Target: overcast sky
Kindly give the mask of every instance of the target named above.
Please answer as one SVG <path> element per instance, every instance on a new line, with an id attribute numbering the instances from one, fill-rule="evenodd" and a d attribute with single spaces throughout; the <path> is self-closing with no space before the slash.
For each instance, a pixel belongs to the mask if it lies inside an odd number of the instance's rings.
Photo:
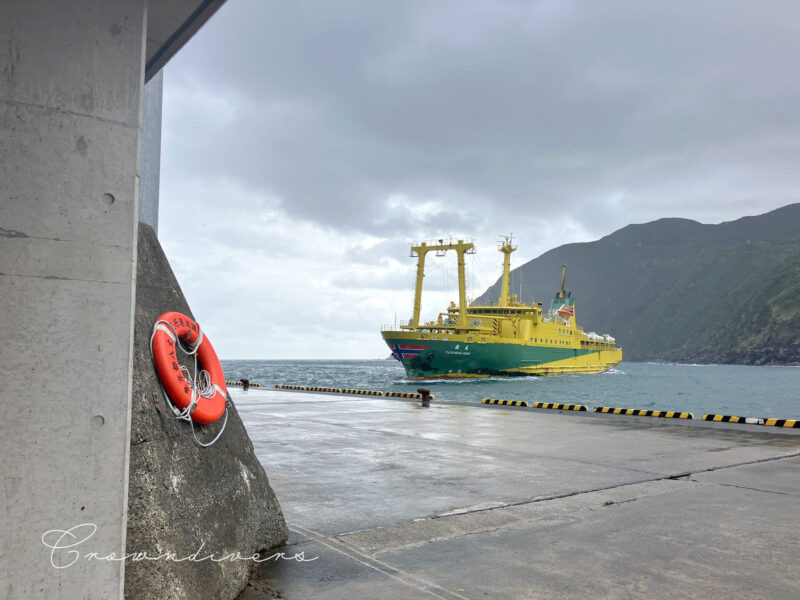
<path id="1" fill-rule="evenodd" d="M 495 250 L 499 234 L 513 233 L 520 247 L 512 258 L 516 266 L 564 243 L 595 240 L 626 225 L 674 216 L 715 224 L 800 201 L 800 7 L 796 1 L 476 1 L 468 0 L 284 2 L 257 0 L 229 0 L 165 68 L 159 236 L 196 317 L 223 358 L 385 358 L 389 353 L 380 337 L 380 326 L 411 315 L 415 264 L 408 256 L 408 242 L 452 236 L 474 238 L 479 251 L 470 268 L 470 296 L 477 296 L 500 275 L 502 256 Z M 422 315 L 431 317 L 457 297 L 453 259 L 430 264 Z"/>

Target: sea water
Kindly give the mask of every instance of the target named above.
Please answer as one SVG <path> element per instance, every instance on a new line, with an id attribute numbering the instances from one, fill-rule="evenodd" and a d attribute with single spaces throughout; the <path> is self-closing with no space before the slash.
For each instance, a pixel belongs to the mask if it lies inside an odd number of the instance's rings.
<path id="1" fill-rule="evenodd" d="M 695 419 L 709 413 L 768 418 L 800 419 L 800 367 L 776 367 L 729 365 L 698 365 L 624 362 L 604 374 L 448 380 L 409 381 L 400 362 L 391 360 L 222 360 L 222 364 L 227 380 L 246 378 L 267 388 L 280 384 L 406 392 L 414 392 L 421 386 L 429 388 L 437 400 L 453 400 L 479 403 L 485 398 L 588 405 L 590 411 L 595 406 L 694 412 Z"/>

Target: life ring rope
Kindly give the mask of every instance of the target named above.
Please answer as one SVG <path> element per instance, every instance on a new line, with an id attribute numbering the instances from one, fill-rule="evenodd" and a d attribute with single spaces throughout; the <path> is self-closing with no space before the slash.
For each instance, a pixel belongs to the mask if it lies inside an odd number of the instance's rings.
<path id="1" fill-rule="evenodd" d="M 192 394 L 190 404 L 183 412 L 188 414 L 192 413 L 195 406 L 200 397 L 207 398 L 212 398 L 218 392 L 225 396 L 225 391 L 211 381 L 208 371 L 201 369 L 198 374 L 197 367 L 197 350 L 202 342 L 203 336 L 201 329 L 197 339 L 193 344 L 189 344 L 189 351 L 185 350 L 174 329 L 169 322 L 161 320 L 156 322 L 154 329 L 153 337 L 151 337 L 151 354 L 152 352 L 152 340 L 155 335 L 155 331 L 158 330 L 165 332 L 178 346 L 186 354 L 193 355 L 195 373 L 190 380 L 189 373 L 189 369 L 181 364 L 180 369 L 184 376 L 187 382 L 191 382 L 189 386 Z"/>
<path id="2" fill-rule="evenodd" d="M 198 336 L 193 342 L 186 342 L 179 337 L 172 323 L 160 318 L 154 324 L 149 344 L 152 358 L 156 362 L 153 350 L 153 342 L 157 333 L 162 332 L 172 339 L 174 346 L 179 348 L 185 354 L 193 356 L 194 364 L 194 375 L 190 377 L 188 368 L 180 364 L 180 371 L 191 391 L 190 402 L 183 410 L 176 406 L 165 389 L 160 376 L 157 377 L 162 392 L 173 412 L 176 420 L 187 420 L 190 424 L 195 442 L 202 447 L 209 447 L 217 441 L 224 431 L 227 424 L 228 414 L 227 392 L 213 381 L 208 371 L 204 369 L 198 370 L 198 350 L 204 340 L 202 329 L 197 325 Z M 204 443 L 197 438 L 193 423 L 192 414 L 201 398 L 211 399 L 218 393 L 226 398 L 222 428 L 210 442 Z M 189 350 L 183 347 L 185 343 Z"/>

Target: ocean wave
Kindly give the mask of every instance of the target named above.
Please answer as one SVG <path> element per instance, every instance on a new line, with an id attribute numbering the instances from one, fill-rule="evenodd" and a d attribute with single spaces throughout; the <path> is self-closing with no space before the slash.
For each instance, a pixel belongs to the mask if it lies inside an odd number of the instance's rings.
<path id="1" fill-rule="evenodd" d="M 423 386 L 427 383 L 439 385 L 451 386 L 460 385 L 475 385 L 492 382 L 505 383 L 524 383 L 542 380 L 542 377 L 532 376 L 496 376 L 492 377 L 449 378 L 433 378 L 422 380 L 411 380 L 404 378 L 394 380 L 393 383 L 402 384 L 417 384 Z"/>
<path id="2" fill-rule="evenodd" d="M 692 412 L 697 420 L 705 413 L 765 416 L 780 418 L 799 418 L 800 404 L 797 399 L 798 365 L 790 368 L 723 365 L 716 369 L 686 369 L 687 366 L 713 366 L 705 364 L 624 362 L 605 373 L 623 377 L 602 377 L 584 374 L 555 375 L 544 377 L 499 377 L 410 381 L 397 361 L 356 361 L 324 362 L 294 361 L 270 362 L 268 368 L 254 361 L 230 361 L 223 364 L 229 381 L 244 378 L 263 385 L 246 393 L 235 390 L 237 401 L 258 398 L 258 394 L 268 394 L 275 383 L 311 386 L 405 392 L 412 393 L 419 387 L 428 387 L 437 399 L 479 403 L 484 398 L 560 403 L 568 399 L 574 403 L 660 410 L 678 410 Z"/>
<path id="3" fill-rule="evenodd" d="M 711 367 L 728 366 L 732 365 L 725 365 L 714 363 L 691 363 L 673 362 L 651 361 L 645 361 L 640 364 L 663 366 L 669 366 L 692 367 Z"/>

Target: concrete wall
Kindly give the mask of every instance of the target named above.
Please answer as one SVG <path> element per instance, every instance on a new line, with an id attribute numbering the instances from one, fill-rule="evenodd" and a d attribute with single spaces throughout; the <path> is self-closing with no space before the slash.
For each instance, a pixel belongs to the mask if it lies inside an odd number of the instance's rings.
<path id="1" fill-rule="evenodd" d="M 144 87 L 142 119 L 141 166 L 140 176 L 139 220 L 148 224 L 158 233 L 159 185 L 160 179 L 161 134 L 162 118 L 163 70 L 157 73 Z"/>
<path id="2" fill-rule="evenodd" d="M 0 9 L 0 341 L 0 598 L 114 598 L 122 596 L 123 563 L 80 560 L 68 568 L 55 569 L 41 537 L 49 529 L 67 530 L 84 522 L 98 526 L 95 535 L 74 550 L 105 555 L 125 549 L 131 372 L 132 317 L 134 302 L 137 208 L 137 174 L 146 13 L 146 0 L 3 0 Z M 66 565 L 72 558 L 64 552 L 55 555 L 55 564 Z"/>

